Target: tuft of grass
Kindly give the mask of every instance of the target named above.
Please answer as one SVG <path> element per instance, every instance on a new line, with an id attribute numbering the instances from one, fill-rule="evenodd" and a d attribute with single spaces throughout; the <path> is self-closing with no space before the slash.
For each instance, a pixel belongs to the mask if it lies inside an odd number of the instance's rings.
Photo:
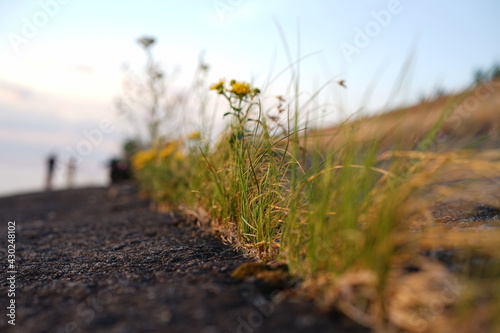
<path id="1" fill-rule="evenodd" d="M 273 130 L 268 127 L 267 119 L 263 117 L 261 104 L 255 99 L 260 90 L 250 87 L 249 83 L 231 81 L 228 88 L 223 81 L 211 86 L 228 101 L 231 110 L 224 115 L 230 118 L 230 124 L 214 154 L 204 156 L 207 163 L 209 180 L 213 195 L 209 198 L 211 210 L 216 221 L 223 225 L 230 225 L 237 245 L 255 253 L 258 257 L 270 259 L 278 254 L 279 238 L 284 212 L 276 207 L 282 207 L 287 190 L 287 163 L 283 163 L 286 159 L 287 150 L 281 147 L 278 140 L 271 134 Z"/>

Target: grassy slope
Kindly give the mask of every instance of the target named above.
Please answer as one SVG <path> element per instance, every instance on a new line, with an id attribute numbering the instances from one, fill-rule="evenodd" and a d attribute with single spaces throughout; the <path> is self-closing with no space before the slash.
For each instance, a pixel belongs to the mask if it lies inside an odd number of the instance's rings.
<path id="1" fill-rule="evenodd" d="M 460 264 L 459 275 L 468 291 L 459 293 L 454 309 L 464 309 L 461 323 L 442 319 L 449 315 L 443 312 L 433 313 L 434 318 L 422 317 L 426 324 L 425 332 L 469 332 L 480 320 L 475 310 L 480 304 L 490 314 L 499 310 L 500 292 L 491 286 L 498 285 L 500 252 L 498 251 L 499 221 L 497 216 L 482 217 L 478 212 L 482 206 L 496 212 L 500 207 L 500 195 L 498 190 L 500 182 L 500 79 L 463 92 L 441 97 L 412 106 L 398 109 L 379 115 L 361 118 L 334 127 L 310 131 L 307 140 L 307 152 L 316 151 L 322 155 L 342 150 L 354 143 L 361 147 L 381 139 L 380 151 L 399 150 L 413 150 L 400 155 L 423 156 L 428 162 L 420 172 L 427 175 L 405 206 L 411 211 L 420 212 L 410 219 L 403 219 L 412 230 L 420 230 L 417 248 L 423 251 L 452 254 L 452 261 Z M 420 306 L 413 294 L 404 295 L 410 306 L 405 309 L 401 304 L 392 309 L 390 300 L 388 308 L 390 320 L 411 331 L 415 328 L 410 324 L 405 327 L 405 319 L 414 318 L 417 309 L 426 309 L 430 300 L 440 299 L 435 295 L 426 300 L 428 289 L 424 288 L 419 292 Z M 479 252 L 490 260 L 476 267 L 463 258 L 457 258 L 463 252 L 474 258 Z M 405 281 L 400 278 L 387 282 L 388 289 Z M 477 302 L 482 287 L 488 301 Z M 401 322 L 396 318 L 400 309 L 404 310 L 415 309 L 403 313 Z M 500 325 L 499 321 L 490 321 L 492 332 Z M 411 282 L 412 288 L 412 293 L 416 292 L 415 282 Z M 467 300 L 467 292 L 474 296 Z M 327 191 L 339 185 L 334 183 Z M 422 282 L 421 276 L 413 275 Z M 425 151 L 420 154 L 414 150 Z M 370 251 L 377 250 L 376 245 Z M 439 270 L 430 270 L 434 274 Z M 415 173 L 415 180 L 419 179 Z"/>
<path id="2" fill-rule="evenodd" d="M 349 128 L 355 129 L 349 138 L 361 143 L 367 143 L 376 138 L 382 138 L 382 149 L 416 149 L 418 144 L 441 118 L 445 116 L 443 122 L 435 144 L 426 147 L 426 150 L 464 148 L 489 149 L 496 149 L 500 148 L 500 80 L 497 80 L 461 93 L 443 96 L 431 101 L 426 101 L 416 105 L 395 110 L 382 114 L 358 119 L 347 124 Z M 322 150 L 340 146 L 347 139 L 345 133 L 340 130 L 340 125 L 328 128 L 310 131 L 310 142 L 315 142 L 317 149 Z"/>

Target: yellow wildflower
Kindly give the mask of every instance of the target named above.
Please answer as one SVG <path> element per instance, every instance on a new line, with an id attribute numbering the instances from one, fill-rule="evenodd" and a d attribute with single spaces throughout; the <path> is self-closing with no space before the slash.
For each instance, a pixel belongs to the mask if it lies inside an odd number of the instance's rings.
<path id="1" fill-rule="evenodd" d="M 159 155 L 160 159 L 164 159 L 170 156 L 177 151 L 179 145 L 178 142 L 174 141 L 167 143 L 161 151 L 160 149 Z"/>
<path id="2" fill-rule="evenodd" d="M 211 87 L 210 85 L 210 90 L 217 90 L 220 94 L 223 91 L 224 87 L 225 80 L 224 79 L 220 79 L 218 83 L 214 84 Z"/>
<path id="3" fill-rule="evenodd" d="M 138 170 L 142 169 L 152 162 L 156 157 L 156 151 L 154 150 L 146 150 L 144 151 L 140 151 L 134 155 L 132 157 L 132 165 L 134 169 L 134 170 Z"/>
<path id="4" fill-rule="evenodd" d="M 187 137 L 188 140 L 195 140 L 200 139 L 201 135 L 200 131 L 193 131 L 195 132 L 191 132 Z"/>
<path id="5" fill-rule="evenodd" d="M 231 92 L 237 95 L 241 96 L 245 96 L 251 93 L 250 84 L 245 82 L 232 82 L 231 87 Z"/>
<path id="6" fill-rule="evenodd" d="M 174 155 L 174 159 L 178 161 L 181 161 L 185 159 L 185 155 L 182 152 L 178 151 L 180 152 L 176 152 Z"/>

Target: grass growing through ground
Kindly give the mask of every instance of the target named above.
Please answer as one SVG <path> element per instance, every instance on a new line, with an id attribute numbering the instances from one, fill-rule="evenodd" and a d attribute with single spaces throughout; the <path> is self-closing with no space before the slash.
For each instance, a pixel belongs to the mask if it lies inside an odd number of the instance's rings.
<path id="1" fill-rule="evenodd" d="M 260 90 L 244 82 L 222 80 L 211 87 L 228 105 L 226 129 L 216 143 L 207 143 L 203 133 L 172 141 L 156 143 L 151 149 L 139 152 L 133 158 L 136 179 L 154 200 L 177 206 L 182 204 L 209 213 L 212 228 L 216 229 L 223 238 L 252 256 L 265 261 L 285 260 L 293 274 L 302 277 L 304 294 L 313 296 L 324 307 L 335 307 L 353 319 L 380 332 L 396 331 L 396 327 L 409 331 L 445 332 L 468 326 L 452 315 L 457 312 L 465 322 L 474 317 L 478 301 L 483 310 L 481 325 L 495 326 L 493 313 L 500 305 L 498 287 L 484 288 L 498 283 L 500 254 L 491 243 L 462 246 L 466 242 L 446 243 L 451 250 L 459 248 L 469 261 L 476 251 L 482 251 L 492 263 L 487 273 L 478 276 L 470 273 L 471 266 L 466 259 L 455 274 L 421 253 L 436 249 L 435 242 L 429 241 L 429 231 L 437 225 L 430 214 L 431 206 L 440 200 L 436 193 L 448 198 L 456 193 L 455 182 L 441 178 L 440 173 L 454 163 L 468 163 L 465 155 L 419 151 L 381 151 L 381 140 L 376 139 L 360 144 L 355 138 L 358 134 L 355 126 L 337 128 L 337 135 L 342 135 L 342 145 L 333 147 L 320 156 L 308 150 L 307 136 L 300 126 L 298 102 L 293 116 L 284 111 L 281 98 L 276 117 L 265 113 L 260 102 Z M 473 161 L 468 160 L 475 176 L 486 175 L 499 177 L 498 160 L 490 156 Z M 443 118 L 432 126 L 423 140 L 435 140 Z M 442 228 L 442 242 L 450 231 Z M 438 287 L 430 285 L 439 280 Z"/>

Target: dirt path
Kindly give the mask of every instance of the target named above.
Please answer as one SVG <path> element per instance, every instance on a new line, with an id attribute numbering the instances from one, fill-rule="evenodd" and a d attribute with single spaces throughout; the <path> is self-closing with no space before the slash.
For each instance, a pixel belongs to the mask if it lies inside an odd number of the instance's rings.
<path id="1" fill-rule="evenodd" d="M 178 217 L 156 213 L 149 210 L 147 202 L 139 200 L 133 191 L 123 191 L 115 199 L 110 199 L 103 187 L 22 195 L 0 199 L 0 227 L 2 265 L 0 303 L 0 332 L 209 332 L 368 332 L 335 314 L 318 314 L 312 305 L 305 302 L 272 302 L 267 294 L 262 294 L 256 284 L 238 282 L 230 277 L 231 271 L 247 259 L 213 237 L 205 235 Z M 7 282 L 7 223 L 16 220 L 16 251 L 15 298 L 7 296 L 11 280 Z M 11 299 L 15 299 L 15 326 L 10 326 L 7 307 Z"/>

